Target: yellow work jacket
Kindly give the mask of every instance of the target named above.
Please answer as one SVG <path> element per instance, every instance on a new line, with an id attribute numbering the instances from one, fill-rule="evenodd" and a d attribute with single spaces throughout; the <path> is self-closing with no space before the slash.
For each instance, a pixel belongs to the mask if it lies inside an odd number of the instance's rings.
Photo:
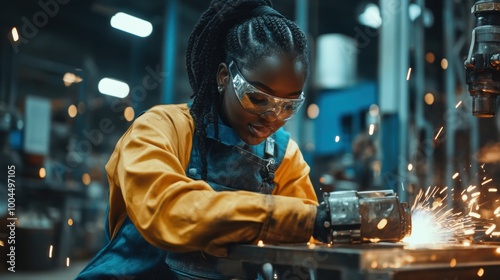
<path id="1" fill-rule="evenodd" d="M 194 123 L 187 104 L 177 105 L 157 105 L 135 120 L 117 144 L 106 166 L 106 170 L 110 186 L 109 215 L 109 231 L 114 237 L 127 215 L 142 236 L 151 244 L 161 249 L 174 252 L 203 251 L 215 256 L 227 256 L 227 245 L 237 243 L 256 243 L 260 240 L 266 244 L 307 242 L 311 238 L 316 212 L 317 199 L 309 177 L 310 168 L 304 160 L 296 142 L 290 140 L 283 160 L 276 172 L 274 180 L 276 184 L 271 196 L 247 191 L 228 191 L 216 192 L 204 180 L 194 180 L 185 175 L 190 158 L 194 128 Z"/>

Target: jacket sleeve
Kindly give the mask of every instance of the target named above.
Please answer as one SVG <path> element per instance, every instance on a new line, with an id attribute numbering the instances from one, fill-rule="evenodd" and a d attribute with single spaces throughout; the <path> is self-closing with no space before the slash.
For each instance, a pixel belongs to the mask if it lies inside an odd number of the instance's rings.
<path id="1" fill-rule="evenodd" d="M 318 205 L 318 200 L 313 186 L 310 180 L 309 174 L 311 169 L 305 161 L 301 152 L 296 142 L 291 139 L 289 140 L 283 161 L 275 173 L 275 180 L 277 185 L 272 194 L 301 198 L 305 204 Z"/>
<path id="2" fill-rule="evenodd" d="M 135 121 L 119 142 L 107 166 L 108 177 L 112 186 L 111 203 L 122 204 L 131 220 L 144 238 L 152 244 L 161 249 L 178 252 L 201 250 L 216 256 L 227 256 L 227 245 L 234 243 L 254 243 L 261 240 L 265 243 L 288 243 L 307 242 L 312 232 L 317 207 L 306 203 L 303 198 L 286 196 L 266 195 L 244 191 L 226 192 L 216 192 L 204 181 L 191 179 L 185 175 L 185 169 L 188 163 L 191 150 L 193 124 L 192 119 L 187 124 L 175 120 L 180 116 L 173 116 L 157 108 L 149 111 Z"/>

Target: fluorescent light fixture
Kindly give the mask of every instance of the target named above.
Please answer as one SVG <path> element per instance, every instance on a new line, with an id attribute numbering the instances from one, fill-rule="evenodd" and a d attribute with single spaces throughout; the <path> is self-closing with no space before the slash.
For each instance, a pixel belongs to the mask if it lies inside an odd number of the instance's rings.
<path id="1" fill-rule="evenodd" d="M 98 90 L 103 94 L 104 94 L 120 98 L 123 98 L 127 96 L 130 90 L 128 85 L 124 82 L 109 78 L 104 78 L 99 81 L 98 86 Z"/>
<path id="2" fill-rule="evenodd" d="M 132 34 L 141 37 L 145 37 L 149 36 L 152 32 L 153 28 L 151 23 L 142 19 L 138 18 L 122 12 L 119 12 L 113 16 L 110 21 L 111 26 L 115 28 Z"/>

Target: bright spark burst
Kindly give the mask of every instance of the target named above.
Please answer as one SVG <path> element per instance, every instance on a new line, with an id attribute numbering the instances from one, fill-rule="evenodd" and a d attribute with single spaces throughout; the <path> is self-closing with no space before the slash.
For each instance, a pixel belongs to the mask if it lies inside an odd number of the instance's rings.
<path id="1" fill-rule="evenodd" d="M 412 214 L 412 234 L 401 241 L 410 246 L 426 244 L 459 244 L 463 246 L 470 246 L 474 243 L 485 241 L 489 238 L 500 238 L 500 225 L 499 221 L 500 215 L 500 199 L 488 197 L 499 192 L 498 187 L 492 178 L 484 171 L 485 163 L 479 166 L 485 174 L 475 174 L 481 181 L 476 184 L 471 184 L 460 190 L 447 186 L 441 187 L 437 186 L 419 190 L 411 208 Z M 467 177 L 461 176 L 459 172 L 455 172 L 452 176 L 453 180 L 462 180 Z M 443 129 L 442 126 L 434 139 L 439 137 Z M 452 259 L 451 268 L 455 265 Z"/>
<path id="2" fill-rule="evenodd" d="M 475 231 L 469 215 L 464 215 L 460 212 L 454 213 L 453 208 L 448 207 L 447 204 L 441 202 L 446 201 L 446 194 L 444 198 L 435 197 L 437 193 L 442 194 L 439 188 L 435 186 L 431 191 L 430 186 L 424 194 L 421 189 L 416 198 L 412 207 L 412 235 L 405 238 L 402 240 L 412 245 L 427 244 L 462 243 L 462 240 L 475 233 Z"/>

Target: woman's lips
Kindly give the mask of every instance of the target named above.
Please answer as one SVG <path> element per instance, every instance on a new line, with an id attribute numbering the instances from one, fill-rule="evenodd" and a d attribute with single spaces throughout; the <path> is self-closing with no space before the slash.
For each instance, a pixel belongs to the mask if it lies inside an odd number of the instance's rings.
<path id="1" fill-rule="evenodd" d="M 272 129 L 269 128 L 264 126 L 252 124 L 250 124 L 248 125 L 250 133 L 253 136 L 259 138 L 267 138 L 272 133 Z"/>

